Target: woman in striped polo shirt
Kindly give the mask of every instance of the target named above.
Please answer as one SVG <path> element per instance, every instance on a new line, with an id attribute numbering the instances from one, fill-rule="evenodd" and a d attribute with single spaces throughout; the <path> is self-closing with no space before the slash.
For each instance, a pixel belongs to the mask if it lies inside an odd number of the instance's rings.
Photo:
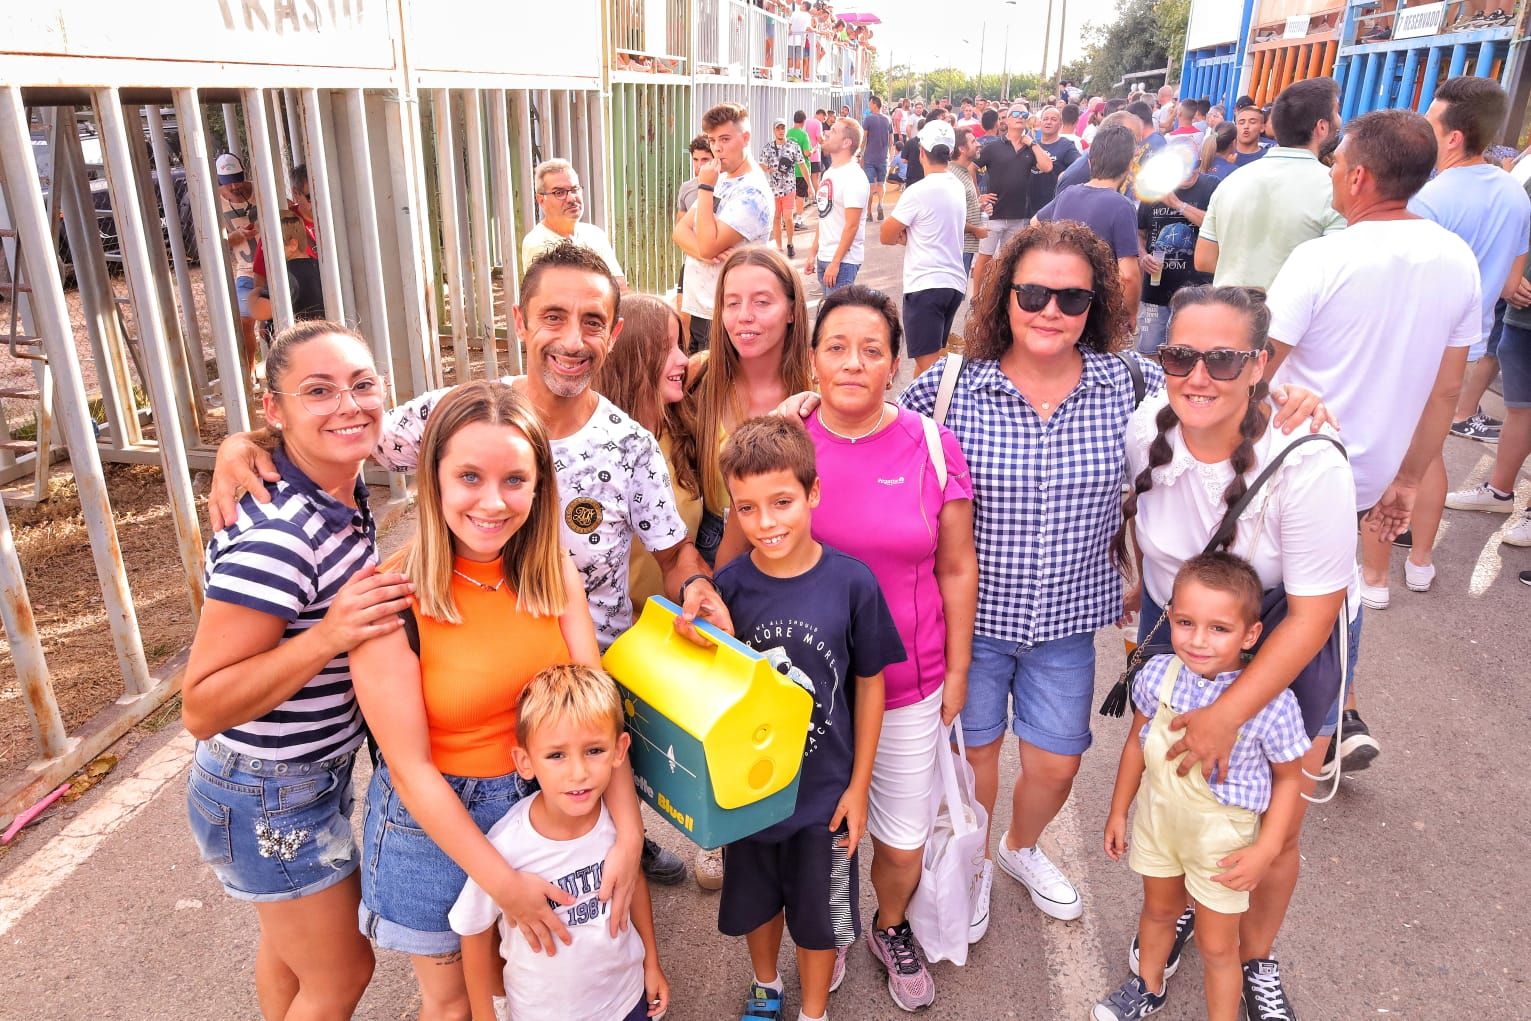
<path id="1" fill-rule="evenodd" d="M 359 643 L 397 629 L 410 587 L 402 576 L 376 571 L 375 530 L 360 469 L 378 440 L 385 391 L 365 339 L 340 324 L 310 320 L 279 333 L 267 359 L 266 421 L 277 442 L 273 456 L 279 475 L 269 504 L 241 498 L 236 518 L 214 535 L 207 549 L 205 603 L 183 682 L 183 719 L 199 741 L 188 787 L 188 815 L 201 854 L 232 898 L 254 902 L 262 931 L 255 963 L 257 992 L 265 1017 L 349 1018 L 373 973 L 373 954 L 355 927 L 359 898 L 357 850 L 350 823 L 352 763 L 364 731 L 352 688 L 348 655 Z"/>

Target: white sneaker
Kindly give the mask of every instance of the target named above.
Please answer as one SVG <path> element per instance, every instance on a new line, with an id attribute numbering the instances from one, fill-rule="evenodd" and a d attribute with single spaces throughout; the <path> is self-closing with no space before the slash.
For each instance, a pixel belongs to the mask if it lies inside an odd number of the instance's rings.
<path id="1" fill-rule="evenodd" d="M 1076 888 L 1039 847 L 1013 850 L 1007 846 L 1008 830 L 1001 838 L 997 851 L 997 860 L 1001 868 L 1027 888 L 1035 905 L 1047 915 L 1063 921 L 1071 921 L 1080 918 L 1083 912 L 1082 900 Z"/>
<path id="2" fill-rule="evenodd" d="M 1508 523 L 1501 533 L 1500 538 L 1503 543 L 1523 547 L 1531 547 L 1531 510 L 1529 510 L 1516 519 Z"/>
<path id="3" fill-rule="evenodd" d="M 1473 510 L 1507 514 L 1513 512 L 1515 505 L 1514 494 L 1501 497 L 1491 489 L 1487 482 L 1476 486 L 1447 493 L 1445 501 L 1446 507 L 1458 510 Z"/>
<path id="4" fill-rule="evenodd" d="M 986 859 L 980 872 L 976 878 L 977 889 L 974 898 L 968 938 L 969 945 L 974 944 L 983 938 L 989 925 L 993 870 L 993 860 Z"/>
<path id="5" fill-rule="evenodd" d="M 1419 592 L 1427 592 L 1431 588 L 1436 572 L 1433 563 L 1422 567 L 1414 564 L 1411 560 L 1405 558 L 1404 569 L 1406 585 L 1410 591 Z"/>
<path id="6" fill-rule="evenodd" d="M 1364 606 L 1370 609 L 1379 610 L 1387 609 L 1390 603 L 1390 593 L 1387 585 L 1375 586 L 1367 584 L 1363 578 L 1359 587 L 1361 600 Z"/>

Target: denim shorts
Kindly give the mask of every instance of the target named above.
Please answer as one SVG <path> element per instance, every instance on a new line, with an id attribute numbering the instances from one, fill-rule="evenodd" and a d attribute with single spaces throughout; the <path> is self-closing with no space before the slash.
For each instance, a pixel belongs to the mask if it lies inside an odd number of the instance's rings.
<path id="1" fill-rule="evenodd" d="M 386 763 L 379 759 L 368 790 L 364 813 L 360 919 L 361 932 L 381 947 L 421 956 L 439 956 L 458 951 L 461 941 L 448 922 L 448 913 L 466 883 L 467 875 L 422 829 L 404 806 L 395 789 Z M 492 778 L 444 777 L 482 833 L 486 831 L 534 788 L 516 773 Z"/>
<path id="2" fill-rule="evenodd" d="M 1522 408 L 1531 407 L 1531 330 L 1505 323 L 1501 341 L 1498 347 L 1498 354 L 1502 376 L 1504 405 L 1510 408 Z"/>
<path id="3" fill-rule="evenodd" d="M 826 294 L 840 287 L 847 286 L 854 283 L 861 266 L 841 262 L 835 281 L 827 281 L 825 276 L 829 263 L 821 259 L 816 259 L 816 274 L 820 284 Z"/>
<path id="4" fill-rule="evenodd" d="M 236 295 L 239 313 L 242 318 L 251 318 L 250 304 L 255 294 L 255 281 L 253 277 L 237 277 L 236 282 Z"/>
<path id="5" fill-rule="evenodd" d="M 187 801 L 190 828 L 202 860 L 209 865 L 230 897 L 251 902 L 288 901 L 317 893 L 348 878 L 359 865 L 356 844 L 349 816 L 353 805 L 352 772 L 354 751 L 319 763 L 260 760 L 239 754 L 215 740 L 198 742 L 188 782 Z"/>
<path id="6" fill-rule="evenodd" d="M 961 717 L 965 740 L 969 746 L 980 747 L 1001 739 L 1008 723 L 1015 736 L 1033 746 L 1058 755 L 1080 755 L 1091 745 L 1090 725 L 1094 690 L 1095 652 L 1093 632 L 1084 632 L 1032 645 L 974 635 L 967 698 Z"/>
<path id="7" fill-rule="evenodd" d="M 869 184 L 881 185 L 887 180 L 888 166 L 886 162 L 868 161 L 862 165 Z"/>
<path id="8" fill-rule="evenodd" d="M 1139 305 L 1138 333 L 1135 343 L 1136 351 L 1146 355 L 1157 355 L 1158 349 L 1165 343 L 1170 315 L 1170 309 L 1166 306 L 1144 302 Z"/>
<path id="9" fill-rule="evenodd" d="M 1358 606 L 1348 629 L 1348 640 L 1346 656 L 1346 674 L 1342 688 L 1336 701 L 1329 709 L 1323 723 L 1316 734 L 1310 734 L 1311 738 L 1332 737 L 1336 731 L 1343 701 L 1347 693 L 1354 688 L 1364 608 Z M 1161 615 L 1162 609 L 1145 591 L 1142 596 L 1137 639 L 1140 644 L 1146 641 L 1148 634 Z M 1166 629 L 1161 626 L 1154 645 L 1167 644 Z"/>

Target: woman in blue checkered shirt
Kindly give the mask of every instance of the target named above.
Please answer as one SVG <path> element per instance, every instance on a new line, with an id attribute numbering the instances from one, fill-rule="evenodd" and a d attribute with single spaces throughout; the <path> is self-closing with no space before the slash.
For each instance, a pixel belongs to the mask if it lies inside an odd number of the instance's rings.
<path id="1" fill-rule="evenodd" d="M 1151 395 L 1164 385 L 1158 365 L 1133 353 L 1112 354 L 1126 345 L 1132 322 L 1111 249 L 1083 224 L 1064 221 L 1032 224 L 1002 250 L 969 319 L 966 363 L 959 370 L 943 422 L 956 435 L 969 462 L 974 486 L 975 535 L 980 573 L 977 618 L 963 727 L 980 799 L 993 815 L 1001 740 L 1007 729 L 1018 738 L 1022 770 L 1012 794 L 1012 824 L 997 844 L 999 866 L 1027 888 L 1038 909 L 1062 921 L 1080 918 L 1083 906 L 1077 889 L 1037 846 L 1040 835 L 1066 803 L 1083 753 L 1089 747 L 1095 672 L 1095 632 L 1123 616 L 1122 583 L 1109 552 L 1121 519 L 1125 432 L 1136 403 L 1134 367 Z M 942 362 L 923 374 L 901 398 L 903 405 L 924 414 L 934 413 L 947 365 Z M 986 912 L 990 866 L 974 913 Z"/>

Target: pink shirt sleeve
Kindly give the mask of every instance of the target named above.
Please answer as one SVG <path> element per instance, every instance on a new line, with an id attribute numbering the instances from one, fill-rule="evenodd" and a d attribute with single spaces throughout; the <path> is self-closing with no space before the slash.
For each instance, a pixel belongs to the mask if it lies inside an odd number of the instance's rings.
<path id="1" fill-rule="evenodd" d="M 943 494 L 942 504 L 955 500 L 971 500 L 973 496 L 973 487 L 968 465 L 955 435 L 946 426 L 938 426 L 947 467 L 947 484 Z"/>

